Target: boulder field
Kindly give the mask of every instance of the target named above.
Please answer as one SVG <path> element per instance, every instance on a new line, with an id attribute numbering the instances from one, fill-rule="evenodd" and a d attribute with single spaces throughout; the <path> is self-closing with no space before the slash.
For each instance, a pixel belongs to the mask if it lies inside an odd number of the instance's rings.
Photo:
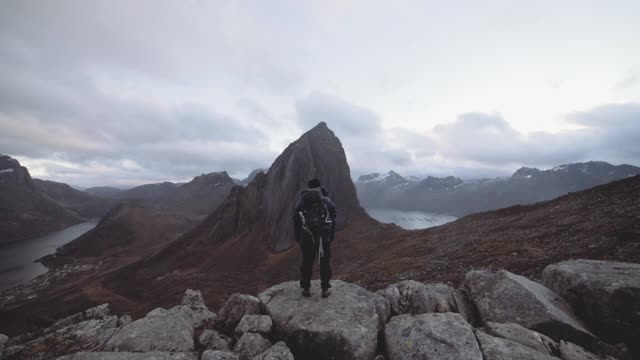
<path id="1" fill-rule="evenodd" d="M 459 290 L 445 284 L 426 284 L 409 280 L 372 292 L 357 285 L 338 280 L 332 281 L 332 295 L 321 299 L 319 282 L 312 282 L 312 297 L 302 297 L 298 283 L 291 281 L 274 286 L 257 295 L 233 294 L 216 315 L 209 310 L 198 290 L 187 290 L 181 304 L 169 309 L 156 308 L 142 318 L 134 320 L 126 314 L 120 316 L 112 314 L 107 303 L 60 320 L 49 328 L 10 338 L 0 334 L 0 359 L 118 360 L 122 359 L 145 360 L 309 360 L 322 359 L 377 360 L 385 359 L 470 360 L 544 360 L 639 359 L 640 265 L 607 261 L 571 260 L 551 265 L 544 270 L 541 283 L 503 270 L 475 270 L 468 272 L 464 283 Z"/>

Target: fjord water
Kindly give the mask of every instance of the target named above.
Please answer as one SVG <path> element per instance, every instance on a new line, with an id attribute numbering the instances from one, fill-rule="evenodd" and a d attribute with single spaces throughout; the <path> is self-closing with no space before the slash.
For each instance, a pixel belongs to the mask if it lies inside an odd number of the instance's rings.
<path id="1" fill-rule="evenodd" d="M 393 223 L 405 229 L 411 230 L 422 229 L 442 225 L 449 222 L 455 221 L 457 218 L 453 216 L 444 214 L 439 214 L 417 211 L 407 211 L 392 209 L 372 208 L 366 210 L 369 215 L 375 219 L 383 223 Z"/>
<path id="2" fill-rule="evenodd" d="M 72 226 L 59 231 L 53 232 L 41 237 L 35 239 L 0 245 L 0 291 L 30 280 L 37 276 L 45 273 L 47 269 L 44 265 L 34 262 L 34 260 L 55 252 L 56 248 L 65 244 L 92 229 L 97 225 L 98 221 L 89 221 Z"/>

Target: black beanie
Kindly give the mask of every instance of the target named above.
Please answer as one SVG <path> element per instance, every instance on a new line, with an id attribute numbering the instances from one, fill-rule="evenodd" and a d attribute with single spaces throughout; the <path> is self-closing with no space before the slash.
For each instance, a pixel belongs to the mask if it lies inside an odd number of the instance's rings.
<path id="1" fill-rule="evenodd" d="M 320 187 L 321 185 L 320 181 L 318 179 L 314 178 L 308 182 L 308 187 L 311 189 Z"/>

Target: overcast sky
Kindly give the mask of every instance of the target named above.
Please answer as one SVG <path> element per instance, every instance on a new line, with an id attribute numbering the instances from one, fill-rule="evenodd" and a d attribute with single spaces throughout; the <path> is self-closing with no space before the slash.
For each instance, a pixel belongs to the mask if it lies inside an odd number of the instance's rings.
<path id="1" fill-rule="evenodd" d="M 285 146 L 319 121 L 325 121 L 343 141 L 354 177 L 367 172 L 395 170 L 406 175 L 455 175 L 465 177 L 505 175 L 522 166 L 550 167 L 564 163 L 591 160 L 640 165 L 640 1 L 633 1 L 277 1 L 39 1 L 19 0 L 0 3 L 0 152 L 16 157 L 37 177 L 83 186 L 102 185 L 132 185 L 165 180 L 184 181 L 202 173 L 225 170 L 241 178 L 257 167 L 268 167 Z"/>

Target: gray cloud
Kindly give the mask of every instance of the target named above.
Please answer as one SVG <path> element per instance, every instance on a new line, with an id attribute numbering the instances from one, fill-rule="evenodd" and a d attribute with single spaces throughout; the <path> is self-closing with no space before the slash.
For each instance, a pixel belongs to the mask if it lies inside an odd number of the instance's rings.
<path id="1" fill-rule="evenodd" d="M 430 27 L 440 29 L 443 16 L 430 23 L 411 8 L 398 28 L 371 27 L 356 5 L 343 8 L 294 6 L 289 4 L 283 9 L 257 3 L 112 1 L 92 2 L 69 0 L 46 2 L 8 0 L 0 12 L 0 152 L 25 158 L 50 178 L 89 185 L 185 179 L 203 172 L 225 170 L 239 175 L 270 164 L 281 146 L 320 121 L 326 121 L 343 142 L 354 174 L 391 169 L 418 174 L 496 174 L 521 165 L 550 166 L 565 162 L 595 159 L 639 164 L 639 103 L 614 104 L 571 114 L 566 118 L 579 128 L 556 133 L 524 133 L 517 130 L 517 119 L 505 119 L 498 113 L 466 113 L 450 123 L 420 132 L 393 125 L 394 119 L 383 119 L 374 110 L 358 104 L 385 101 L 383 113 L 422 114 L 426 109 L 413 100 L 410 111 L 392 107 L 405 98 L 448 102 L 443 96 L 450 92 L 461 109 L 475 107 L 462 102 L 455 89 L 445 88 L 461 74 L 467 83 L 483 84 L 486 79 L 459 72 L 460 53 L 447 54 L 438 38 L 425 37 Z M 439 69 L 446 82 L 444 89 L 437 76 L 421 77 L 417 64 Z M 617 87 L 618 94 L 639 84 L 636 76 L 628 76 Z M 548 78 L 561 79 L 571 86 L 571 75 L 549 72 Z M 389 18 L 385 8 L 367 7 L 381 19 Z M 387 79 L 370 81 L 369 74 L 383 69 Z M 454 15 L 459 13 L 457 7 L 442 7 L 442 14 Z M 498 48 L 511 48 L 493 38 L 483 39 Z M 513 19 L 520 8 L 498 13 Z M 326 89 L 335 89 L 355 97 L 343 98 Z M 456 39 L 470 39 L 465 32 L 456 32 Z M 503 63 L 519 63 L 517 58 L 503 58 Z M 488 23 L 504 23 L 499 19 L 490 16 Z M 487 21 L 486 12 L 476 20 Z M 460 43 L 460 50 L 471 44 Z M 500 51 L 496 56 L 510 56 Z"/>
<path id="2" fill-rule="evenodd" d="M 454 123 L 435 126 L 434 132 L 440 143 L 439 151 L 444 157 L 471 160 L 487 165 L 499 166 L 511 164 L 526 164 L 540 166 L 552 166 L 563 163 L 591 160 L 604 160 L 616 163 L 628 162 L 634 164 L 640 164 L 640 147 L 637 140 L 640 136 L 640 104 L 635 103 L 605 105 L 588 110 L 567 115 L 569 121 L 582 126 L 581 128 L 554 133 L 541 132 L 523 133 L 515 130 L 498 114 L 469 113 L 461 115 Z"/>

